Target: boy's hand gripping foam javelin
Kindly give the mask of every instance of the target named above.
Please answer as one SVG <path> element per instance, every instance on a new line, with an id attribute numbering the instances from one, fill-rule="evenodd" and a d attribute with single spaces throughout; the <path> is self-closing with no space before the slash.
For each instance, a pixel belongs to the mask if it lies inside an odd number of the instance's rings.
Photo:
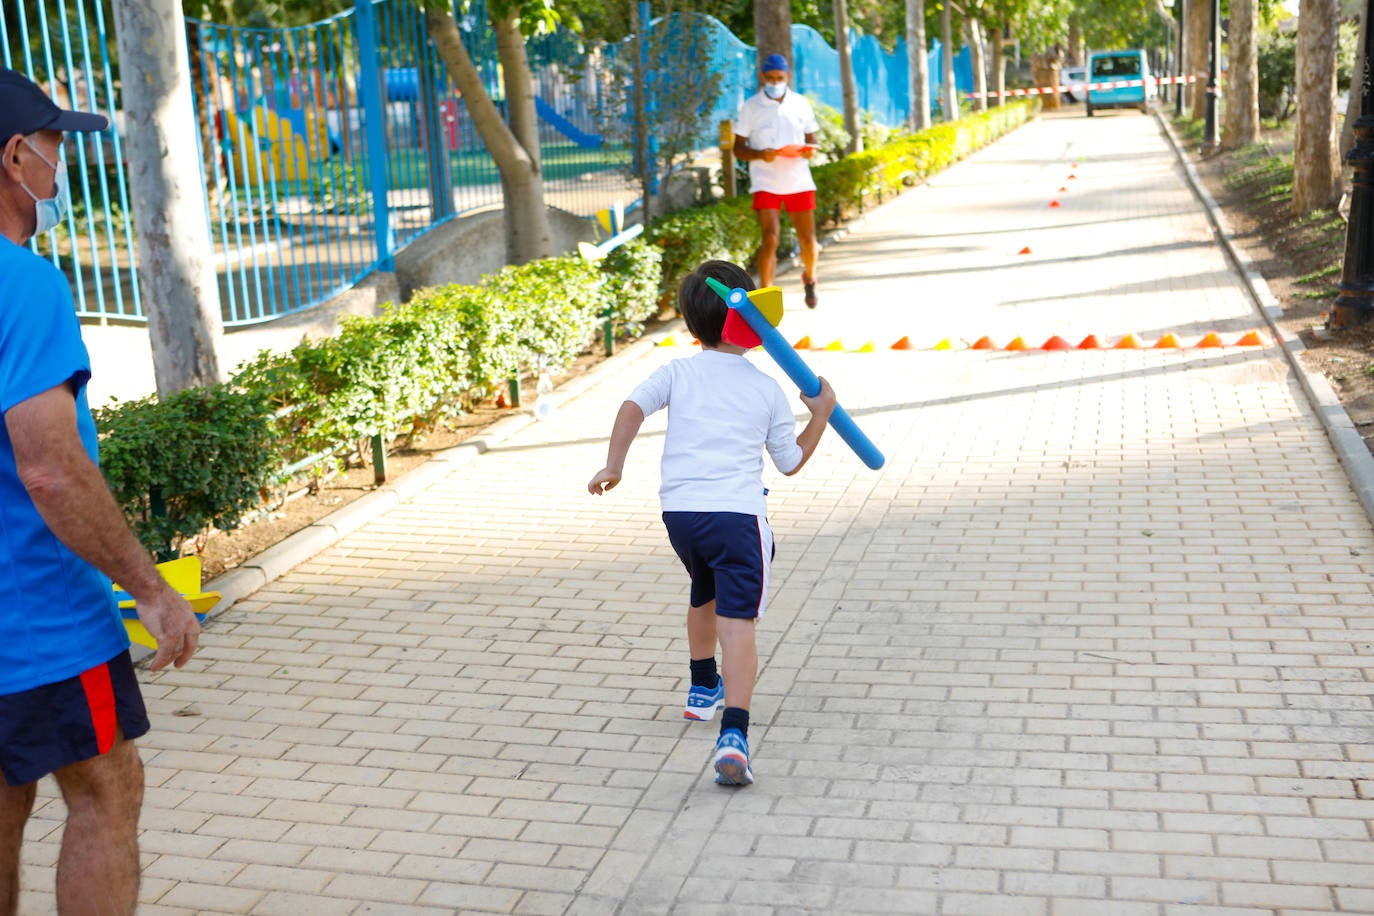
<path id="1" fill-rule="evenodd" d="M 815 397 L 821 390 L 820 380 L 750 299 L 748 293 L 742 288 L 730 289 L 713 278 L 707 278 L 707 283 L 748 326 L 758 337 L 764 349 L 807 397 Z M 830 425 L 868 467 L 876 470 L 883 466 L 885 459 L 881 452 L 859 428 L 844 408 L 837 403 L 829 419 Z"/>

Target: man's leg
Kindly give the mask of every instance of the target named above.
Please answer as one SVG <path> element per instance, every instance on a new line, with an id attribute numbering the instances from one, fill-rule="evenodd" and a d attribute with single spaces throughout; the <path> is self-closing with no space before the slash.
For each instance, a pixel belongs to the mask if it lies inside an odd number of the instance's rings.
<path id="1" fill-rule="evenodd" d="M 793 211 L 789 214 L 799 242 L 804 277 L 814 282 L 816 275 L 816 268 L 818 257 L 818 245 L 815 227 L 814 210 Z"/>
<path id="2" fill-rule="evenodd" d="M 762 239 L 757 261 L 757 266 L 760 287 L 772 286 L 776 268 L 780 231 L 780 211 L 775 209 L 756 210 L 761 230 Z"/>
<path id="3" fill-rule="evenodd" d="M 63 916 L 86 913 L 118 916 L 135 912 L 141 870 L 137 842 L 137 824 L 144 791 L 144 771 L 134 743 L 120 733 L 108 753 L 69 765 L 53 773 L 69 810 L 56 872 L 58 907 Z"/>
<path id="4" fill-rule="evenodd" d="M 19 786 L 9 786 L 0 779 L 0 916 L 13 916 L 18 912 L 19 889 L 19 866 L 24 827 L 32 811 L 36 796 L 36 783 Z"/>

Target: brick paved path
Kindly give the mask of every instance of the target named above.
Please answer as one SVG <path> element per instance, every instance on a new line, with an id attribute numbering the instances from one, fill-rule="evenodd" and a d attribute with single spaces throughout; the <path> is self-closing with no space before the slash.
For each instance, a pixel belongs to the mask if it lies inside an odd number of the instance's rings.
<path id="1" fill-rule="evenodd" d="M 882 210 L 823 257 L 821 309 L 808 314 L 789 275 L 788 339 L 876 341 L 880 353 L 808 353 L 889 460 L 870 473 L 832 436 L 800 477 L 774 481 L 770 515 L 780 542 L 751 732 L 758 785 L 738 792 L 715 787 L 706 772 L 715 726 L 685 723 L 684 576 L 665 544 L 655 502 L 661 417 L 647 425 L 616 493 L 598 501 L 584 493 L 620 399 L 656 363 L 689 351 L 647 347 L 609 367 L 604 383 L 233 609 L 210 627 L 203 652 L 188 670 L 145 678 L 156 730 L 144 743 L 150 782 L 143 829 L 145 913 L 576 913 L 1228 914 L 1374 911 L 1371 573 L 1374 538 L 1312 412 L 1276 348 L 1019 353 L 885 351 L 894 339 L 1082 337 L 1244 331 L 1260 324 L 1152 118 L 1128 114 L 1042 119 Z M 27 852 L 25 913 L 49 910 L 59 804 L 45 795 Z"/>

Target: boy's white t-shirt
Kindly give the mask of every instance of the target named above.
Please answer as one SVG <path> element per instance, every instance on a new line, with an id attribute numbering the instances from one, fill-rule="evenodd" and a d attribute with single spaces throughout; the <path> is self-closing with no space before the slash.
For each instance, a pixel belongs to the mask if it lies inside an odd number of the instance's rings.
<path id="1" fill-rule="evenodd" d="M 746 138 L 751 149 L 775 149 L 804 143 L 806 134 L 820 130 L 812 107 L 806 97 L 790 89 L 780 102 L 769 98 L 760 90 L 742 104 L 734 126 L 735 135 Z M 779 157 L 770 163 L 760 159 L 749 161 L 751 191 L 764 191 L 782 195 L 805 192 L 816 188 L 807 159 L 800 157 Z"/>
<path id="2" fill-rule="evenodd" d="M 766 500 L 762 478 L 764 449 L 784 474 L 796 469 L 804 456 L 795 435 L 796 423 L 789 402 L 778 383 L 740 355 L 705 349 L 695 356 L 674 360 L 660 368 L 633 390 L 628 399 L 640 407 L 646 417 L 666 406 L 670 412 L 661 464 L 662 480 L 660 492 L 662 511 L 736 512 L 766 517 Z"/>

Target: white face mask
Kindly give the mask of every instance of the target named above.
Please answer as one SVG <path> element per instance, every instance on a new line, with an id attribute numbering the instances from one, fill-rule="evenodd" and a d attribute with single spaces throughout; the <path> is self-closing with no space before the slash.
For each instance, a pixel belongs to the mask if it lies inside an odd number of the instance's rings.
<path id="1" fill-rule="evenodd" d="M 767 96 L 772 99 L 777 100 L 781 99 L 787 92 L 787 83 L 779 83 L 765 82 L 763 86 L 764 91 Z"/>
<path id="2" fill-rule="evenodd" d="M 60 225 L 68 210 L 69 204 L 69 189 L 64 154 L 59 150 L 57 163 L 49 161 L 26 137 L 22 140 L 37 157 L 54 169 L 56 186 L 54 194 L 51 198 L 40 198 L 21 181 L 20 185 L 36 203 L 36 235 L 48 232 Z"/>

